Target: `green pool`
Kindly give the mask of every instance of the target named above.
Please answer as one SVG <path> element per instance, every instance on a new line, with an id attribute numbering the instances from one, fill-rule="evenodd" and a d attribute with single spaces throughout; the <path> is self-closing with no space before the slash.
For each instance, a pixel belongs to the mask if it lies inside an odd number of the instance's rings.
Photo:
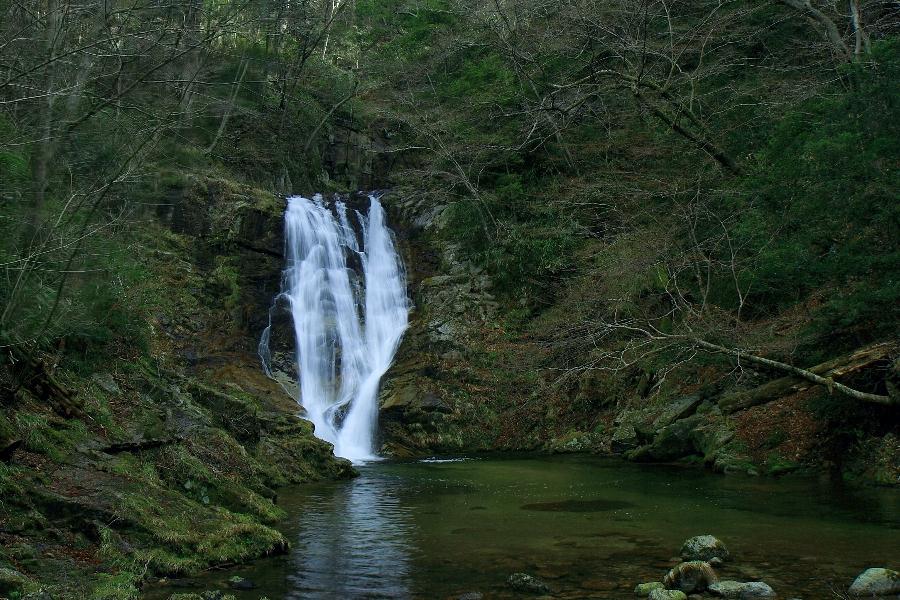
<path id="1" fill-rule="evenodd" d="M 225 588 L 234 574 L 252 580 L 256 589 L 232 592 L 239 598 L 454 598 L 473 591 L 487 598 L 523 597 L 507 587 L 506 578 L 514 572 L 527 572 L 544 580 L 558 598 L 630 598 L 636 582 L 658 580 L 675 563 L 682 541 L 694 535 L 711 533 L 726 542 L 734 559 L 718 571 L 723 578 L 766 581 L 784 598 L 825 598 L 845 589 L 856 575 L 868 566 L 897 567 L 900 545 L 900 493 L 892 489 L 851 488 L 813 479 L 767 479 L 715 475 L 695 469 L 631 464 L 615 460 L 580 456 L 530 456 L 377 463 L 361 468 L 361 477 L 351 481 L 303 486 L 282 492 L 280 503 L 290 516 L 283 526 L 294 546 L 291 553 L 225 572 L 212 573 L 179 584 L 187 587 L 167 592 Z M 166 597 L 160 589 L 153 596 Z"/>

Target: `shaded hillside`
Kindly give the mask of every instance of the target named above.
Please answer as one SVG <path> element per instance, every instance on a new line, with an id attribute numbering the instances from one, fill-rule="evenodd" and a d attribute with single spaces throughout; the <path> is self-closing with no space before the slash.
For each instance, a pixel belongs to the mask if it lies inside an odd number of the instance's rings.
<path id="1" fill-rule="evenodd" d="M 828 8 L 820 15 L 845 36 L 837 40 L 786 3 L 547 3 L 509 2 L 469 10 L 451 2 L 420 3 L 397 19 L 386 19 L 387 4 L 369 2 L 364 12 L 375 44 L 386 49 L 371 66 L 375 73 L 402 72 L 371 103 L 398 121 L 399 147 L 416 153 L 417 163 L 394 171 L 395 193 L 416 244 L 426 247 L 417 258 L 432 266 L 413 287 L 420 313 L 411 348 L 397 366 L 398 381 L 386 391 L 388 441 L 411 449 L 534 448 L 615 451 L 646 448 L 667 422 L 658 417 L 681 402 L 706 412 L 732 395 L 879 343 L 893 344 L 897 334 L 897 76 L 896 9 L 885 3 L 867 3 L 859 51 L 849 14 Z M 674 447 L 649 457 L 705 459 L 712 464 L 722 443 L 732 444 L 720 468 L 773 472 L 826 464 L 879 462 L 878 481 L 895 483 L 897 420 L 896 405 L 896 351 L 890 350 L 860 371 L 838 376 L 862 401 L 804 379 L 807 384 L 768 395 L 778 403 L 749 409 L 733 424 L 716 417 L 714 449 L 686 430 Z"/>

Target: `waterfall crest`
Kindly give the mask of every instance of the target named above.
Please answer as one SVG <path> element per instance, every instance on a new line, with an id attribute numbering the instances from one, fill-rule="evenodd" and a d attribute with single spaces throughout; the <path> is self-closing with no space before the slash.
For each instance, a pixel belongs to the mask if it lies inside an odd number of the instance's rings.
<path id="1" fill-rule="evenodd" d="M 378 413 L 378 391 L 380 379 L 389 368 L 407 325 L 409 305 L 403 268 L 387 226 L 384 209 L 376 196 L 370 195 L 368 215 L 355 211 L 350 216 L 345 202 L 336 200 L 330 208 L 319 194 L 310 199 L 298 196 L 289 197 L 285 217 L 286 267 L 283 274 L 281 298 L 286 299 L 293 319 L 299 380 L 299 401 L 314 424 L 316 435 L 334 445 L 336 455 L 356 462 L 376 459 L 375 436 Z M 270 375 L 269 356 L 270 325 L 263 334 L 259 349 L 264 366 Z M 358 225 L 358 231 L 350 224 L 354 219 Z"/>

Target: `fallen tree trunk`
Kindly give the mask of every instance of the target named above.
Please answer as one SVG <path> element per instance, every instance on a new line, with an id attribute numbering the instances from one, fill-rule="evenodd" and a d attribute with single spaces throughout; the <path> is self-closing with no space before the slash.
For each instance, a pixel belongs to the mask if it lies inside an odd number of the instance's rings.
<path id="1" fill-rule="evenodd" d="M 12 394 L 17 395 L 21 390 L 25 390 L 39 400 L 45 402 L 58 414 L 65 417 L 83 417 L 83 403 L 74 393 L 58 381 L 43 361 L 23 351 L 13 349 L 15 361 L 10 367 L 14 378 Z"/>
<path id="2" fill-rule="evenodd" d="M 898 347 L 896 342 L 879 343 L 862 348 L 850 354 L 842 356 L 807 369 L 803 369 L 778 361 L 761 357 L 743 351 L 728 348 L 697 339 L 697 346 L 710 351 L 728 354 L 747 361 L 790 373 L 788 377 L 781 378 L 753 389 L 725 396 L 718 403 L 723 412 L 729 413 L 759 405 L 809 387 L 809 383 L 826 386 L 830 391 L 835 390 L 855 399 L 885 405 L 896 405 L 900 403 L 895 397 L 864 392 L 851 388 L 834 379 L 872 367 L 877 363 L 889 361 L 897 353 Z"/>

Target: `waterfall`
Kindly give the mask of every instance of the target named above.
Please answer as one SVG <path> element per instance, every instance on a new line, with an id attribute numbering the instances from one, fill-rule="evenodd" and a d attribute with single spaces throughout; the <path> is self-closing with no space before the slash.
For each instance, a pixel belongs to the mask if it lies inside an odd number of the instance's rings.
<path id="1" fill-rule="evenodd" d="M 405 275 L 386 222 L 384 209 L 375 195 L 369 196 L 368 215 L 355 211 L 352 219 L 344 201 L 336 200 L 332 209 L 319 194 L 311 200 L 299 196 L 289 197 L 285 216 L 286 261 L 280 298 L 287 300 L 293 320 L 299 381 L 299 400 L 315 427 L 315 435 L 333 444 L 336 455 L 358 462 L 377 458 L 375 447 L 379 382 L 391 363 L 407 325 L 409 305 L 406 294 Z M 264 333 L 259 347 L 265 368 L 270 375 L 268 344 L 271 324 Z M 351 224 L 351 219 L 358 223 L 357 230 Z"/>

